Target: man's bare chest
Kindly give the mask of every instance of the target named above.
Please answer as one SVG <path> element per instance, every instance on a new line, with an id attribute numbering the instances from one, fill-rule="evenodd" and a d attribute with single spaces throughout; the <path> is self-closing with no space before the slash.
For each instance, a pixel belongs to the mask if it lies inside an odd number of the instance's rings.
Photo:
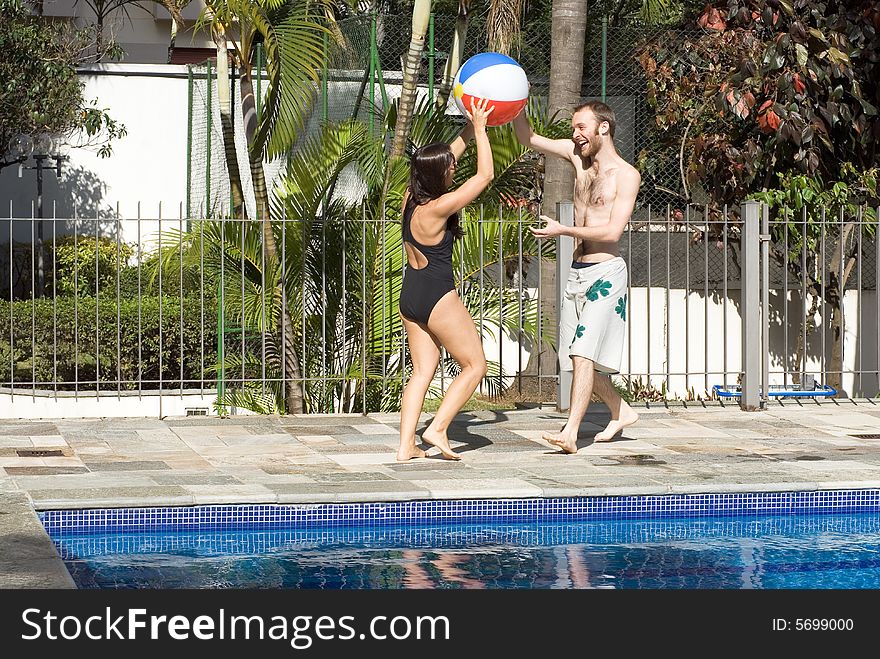
<path id="1" fill-rule="evenodd" d="M 578 172 L 575 183 L 575 203 L 585 210 L 603 211 L 609 209 L 616 196 L 616 170 L 604 173 L 591 168 L 587 170 Z"/>

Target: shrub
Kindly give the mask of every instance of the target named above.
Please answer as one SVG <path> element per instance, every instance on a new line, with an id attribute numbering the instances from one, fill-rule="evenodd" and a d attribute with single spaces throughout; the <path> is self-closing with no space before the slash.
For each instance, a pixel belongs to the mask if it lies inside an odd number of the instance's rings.
<path id="1" fill-rule="evenodd" d="M 215 365 L 217 349 L 217 304 L 214 298 L 204 298 L 204 317 L 200 298 L 163 296 L 161 303 L 157 296 L 144 296 L 139 299 L 121 299 L 118 305 L 115 295 L 111 298 L 93 297 L 26 300 L 11 302 L 0 300 L 0 378 L 6 387 L 13 378 L 16 384 L 36 382 L 55 388 L 52 382 L 63 382 L 56 389 L 71 390 L 75 381 L 81 382 L 79 389 L 94 389 L 96 379 L 109 388 L 116 388 L 117 375 L 122 389 L 137 389 L 137 380 L 142 379 L 144 389 L 159 389 L 161 353 L 161 377 L 164 389 L 180 387 L 182 366 L 184 387 L 200 386 L 204 370 Z M 210 379 L 205 386 L 214 386 Z M 10 323 L 13 339 L 10 343 Z"/>

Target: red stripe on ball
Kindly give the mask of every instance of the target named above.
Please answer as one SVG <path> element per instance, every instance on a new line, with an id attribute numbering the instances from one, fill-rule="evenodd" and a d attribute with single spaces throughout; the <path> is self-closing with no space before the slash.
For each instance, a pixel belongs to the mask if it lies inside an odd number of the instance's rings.
<path id="1" fill-rule="evenodd" d="M 494 107 L 494 109 L 488 117 L 487 124 L 491 126 L 499 126 L 508 123 L 514 119 L 526 105 L 527 99 L 512 101 L 496 101 L 489 99 L 489 103 L 487 107 Z M 470 112 L 472 100 L 474 105 L 478 104 L 483 98 L 463 93 L 460 104 Z"/>

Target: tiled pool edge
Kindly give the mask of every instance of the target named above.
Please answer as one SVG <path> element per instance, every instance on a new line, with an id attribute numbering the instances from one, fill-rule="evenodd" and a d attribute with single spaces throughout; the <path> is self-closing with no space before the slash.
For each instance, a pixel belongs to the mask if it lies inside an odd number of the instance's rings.
<path id="1" fill-rule="evenodd" d="M 264 494 L 196 495 L 151 496 L 134 494 L 124 497 L 31 497 L 31 503 L 35 511 L 100 509 L 107 508 L 141 508 L 209 506 L 218 505 L 305 505 L 359 503 L 382 503 L 433 500 L 438 501 L 469 499 L 525 499 L 536 498 L 553 499 L 579 497 L 662 496 L 685 494 L 748 494 L 760 492 L 804 492 L 834 490 L 855 490 L 880 489 L 880 480 L 765 483 L 717 483 L 708 488 L 706 484 L 692 485 L 647 485 L 639 487 L 628 485 L 609 487 L 584 486 L 529 488 L 526 492 L 519 488 L 503 488 L 479 489 L 469 488 L 464 484 L 449 494 L 433 495 L 422 489 L 387 491 L 380 490 L 345 492 L 332 491 L 301 493 L 279 493 L 273 497 Z"/>
<path id="2" fill-rule="evenodd" d="M 455 523 L 501 522 L 505 523 L 706 517 L 740 517 L 764 515 L 880 512 L 880 488 L 825 489 L 724 493 L 700 493 L 542 498 L 509 498 L 459 499 L 382 502 L 287 504 L 220 504 L 177 507 L 142 507 L 39 511 L 37 515 L 50 536 L 113 532 L 208 531 L 238 529 L 307 528 L 350 526 L 392 526 Z"/>
<path id="3" fill-rule="evenodd" d="M 148 495 L 100 498 L 96 497 L 56 498 L 50 496 L 30 497 L 35 511 L 113 508 L 180 507 L 216 505 L 293 505 L 396 502 L 435 500 L 557 498 L 611 496 L 658 496 L 696 494 L 725 494 L 771 492 L 880 489 L 880 480 L 860 480 L 854 481 L 752 483 L 742 484 L 734 483 L 676 485 L 618 486 L 600 487 L 592 486 L 508 488 L 502 487 L 474 490 L 463 485 L 457 489 L 434 495 L 422 489 L 386 491 L 381 490 L 344 492 L 333 491 L 298 493 L 277 493 L 274 497 L 264 494 L 196 495 L 192 494 L 164 496 Z"/>

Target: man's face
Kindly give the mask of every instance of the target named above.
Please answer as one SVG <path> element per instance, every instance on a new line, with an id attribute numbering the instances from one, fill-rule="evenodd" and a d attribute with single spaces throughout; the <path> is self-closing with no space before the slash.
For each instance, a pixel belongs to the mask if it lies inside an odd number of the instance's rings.
<path id="1" fill-rule="evenodd" d="M 607 124 L 600 123 L 590 109 L 584 109 L 574 114 L 572 118 L 572 138 L 577 148 L 579 155 L 586 158 L 594 156 L 600 149 L 607 136 Z"/>

